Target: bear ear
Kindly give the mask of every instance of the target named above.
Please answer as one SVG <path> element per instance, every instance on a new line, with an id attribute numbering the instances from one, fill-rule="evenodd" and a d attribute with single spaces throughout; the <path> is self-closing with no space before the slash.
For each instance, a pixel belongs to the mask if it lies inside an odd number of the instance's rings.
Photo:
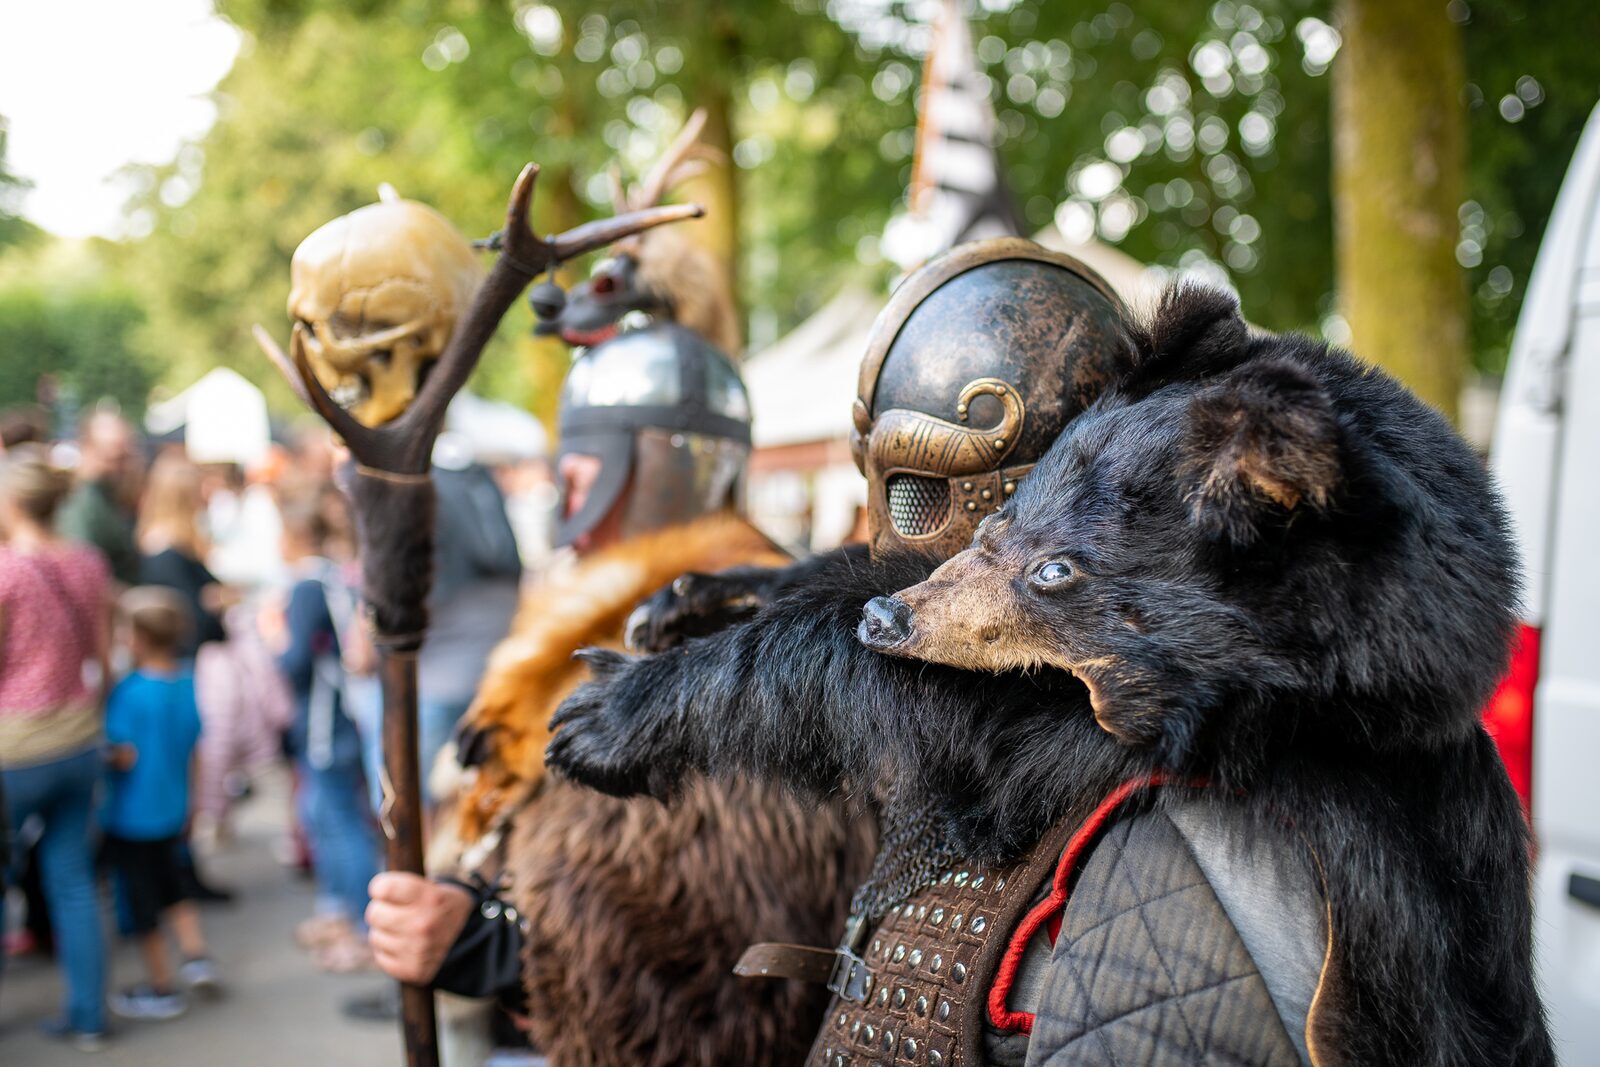
<path id="1" fill-rule="evenodd" d="M 1127 379 L 1122 383 L 1122 391 L 1136 398 L 1170 383 L 1214 377 L 1235 368 L 1250 357 L 1249 333 L 1235 297 L 1226 291 L 1182 281 L 1165 289 L 1155 312 L 1139 339 L 1140 354 Z"/>
<path id="2" fill-rule="evenodd" d="M 1180 282 L 1165 289 L 1149 330 L 1149 343 L 1153 359 L 1180 357 L 1186 364 L 1212 368 L 1231 365 L 1241 360 L 1248 337 L 1248 328 L 1241 315 L 1237 299 L 1227 291 L 1197 284 Z"/>
<path id="3" fill-rule="evenodd" d="M 1340 480 L 1339 431 L 1330 396 L 1306 369 L 1281 358 L 1257 360 L 1198 392 L 1191 401 L 1184 450 L 1184 472 L 1194 520 L 1205 534 L 1243 544 L 1253 540 L 1263 518 L 1301 508 L 1325 510 Z"/>

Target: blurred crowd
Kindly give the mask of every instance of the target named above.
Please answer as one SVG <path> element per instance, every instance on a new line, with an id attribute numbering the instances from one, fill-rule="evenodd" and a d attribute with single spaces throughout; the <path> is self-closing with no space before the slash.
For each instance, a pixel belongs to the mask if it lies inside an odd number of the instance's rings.
<path id="1" fill-rule="evenodd" d="M 109 1013 L 137 1020 L 167 1020 L 227 983 L 227 961 L 211 957 L 199 904 L 231 899 L 204 876 L 204 857 L 230 838 L 230 811 L 268 768 L 287 766 L 295 787 L 281 861 L 315 880 L 316 908 L 292 933 L 318 967 L 343 974 L 373 967 L 364 924 L 368 882 L 380 868 L 381 714 L 376 655 L 360 616 L 360 567 L 351 517 L 335 482 L 340 450 L 321 428 L 295 433 L 252 466 L 192 462 L 180 441 L 147 440 L 117 410 L 95 409 L 67 432 L 53 432 L 46 412 L 25 408 L 0 415 L 0 885 L 6 886 L 5 954 L 53 956 L 64 984 L 63 1014 L 41 1025 L 87 1050 L 104 1045 Z M 555 495 L 539 462 L 485 467 L 460 440 L 446 434 L 434 455 L 439 512 L 430 637 L 419 662 L 421 761 L 428 768 L 468 706 L 489 652 L 510 627 L 525 563 L 538 564 L 549 552 L 540 536 Z M 137 945 L 145 978 L 129 988 L 107 990 L 109 928 Z"/>

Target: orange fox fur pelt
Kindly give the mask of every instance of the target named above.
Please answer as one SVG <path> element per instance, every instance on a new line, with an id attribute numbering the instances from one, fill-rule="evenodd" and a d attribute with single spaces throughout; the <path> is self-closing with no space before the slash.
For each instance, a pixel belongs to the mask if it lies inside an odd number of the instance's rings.
<path id="1" fill-rule="evenodd" d="M 636 537 L 592 555 L 543 579 L 525 594 L 511 632 L 494 651 L 476 699 L 466 718 L 472 727 L 489 734 L 489 750 L 459 799 L 461 841 L 474 842 L 509 808 L 527 796 L 544 776 L 543 754 L 550 737 L 548 721 L 558 704 L 582 680 L 584 668 L 572 653 L 589 646 L 621 648 L 625 621 L 637 603 L 687 571 L 713 571 L 739 565 L 780 565 L 788 559 L 751 524 L 729 513 L 719 513 L 679 526 Z"/>

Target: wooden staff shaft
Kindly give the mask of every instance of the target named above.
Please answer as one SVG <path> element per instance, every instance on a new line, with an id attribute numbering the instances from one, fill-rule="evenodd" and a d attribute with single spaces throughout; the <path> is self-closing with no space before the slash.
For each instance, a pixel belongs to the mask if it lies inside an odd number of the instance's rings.
<path id="1" fill-rule="evenodd" d="M 418 737 L 418 653 L 428 628 L 427 599 L 432 582 L 436 508 L 436 492 L 429 475 L 395 475 L 356 464 L 346 469 L 342 480 L 352 506 L 361 558 L 363 598 L 378 650 L 382 703 L 383 797 L 380 816 L 387 843 L 388 869 L 424 875 L 423 802 Z M 408 1067 L 437 1067 L 436 1019 L 433 993 L 422 986 L 401 985 L 401 1025 Z"/>
<path id="2" fill-rule="evenodd" d="M 417 653 L 385 649 L 380 652 L 380 676 L 383 698 L 384 810 L 384 828 L 387 839 L 387 860 L 389 869 L 424 874 L 424 853 L 418 743 Z M 401 1020 L 408 1067 L 439 1067 L 434 994 L 425 987 L 404 983 L 401 988 Z"/>

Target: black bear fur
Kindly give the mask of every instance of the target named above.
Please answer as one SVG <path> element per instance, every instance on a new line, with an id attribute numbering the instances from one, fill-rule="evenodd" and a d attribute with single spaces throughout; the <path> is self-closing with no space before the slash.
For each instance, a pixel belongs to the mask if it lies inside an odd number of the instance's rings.
<path id="1" fill-rule="evenodd" d="M 1480 464 L 1444 421 L 1387 376 L 1307 338 L 1249 336 L 1231 298 L 1201 289 L 1175 289 L 1147 327 L 1130 326 L 1128 368 L 1062 437 L 1006 510 L 1021 524 L 1057 521 L 1087 452 L 1118 496 L 1103 503 L 1141 539 L 1133 548 L 1178 555 L 1199 590 L 1220 595 L 1251 639 L 1221 648 L 1198 626 L 1150 743 L 1126 745 L 1098 726 L 1085 684 L 1057 667 L 984 673 L 871 652 L 855 637 L 864 604 L 926 581 L 939 561 L 839 554 L 745 624 L 645 659 L 589 652 L 595 676 L 561 706 L 548 760 L 558 770 L 606 792 L 671 798 L 691 774 L 747 774 L 782 781 L 805 796 L 831 796 L 852 783 L 893 784 L 935 806 L 959 848 L 983 863 L 1024 854 L 1056 820 L 1082 814 L 1119 782 L 1160 768 L 1204 777 L 1213 802 L 1236 805 L 1270 834 L 1297 833 L 1319 862 L 1334 928 L 1342 1061 L 1356 1065 L 1553 1064 L 1532 970 L 1527 826 L 1478 710 L 1506 661 L 1516 574 L 1498 505 Z M 1221 463 L 1233 448 L 1267 449 L 1270 478 L 1251 465 Z M 1165 519 L 1168 531 L 1139 525 L 1145 512 Z M 1167 486 L 1149 476 L 1165 464 Z"/>

